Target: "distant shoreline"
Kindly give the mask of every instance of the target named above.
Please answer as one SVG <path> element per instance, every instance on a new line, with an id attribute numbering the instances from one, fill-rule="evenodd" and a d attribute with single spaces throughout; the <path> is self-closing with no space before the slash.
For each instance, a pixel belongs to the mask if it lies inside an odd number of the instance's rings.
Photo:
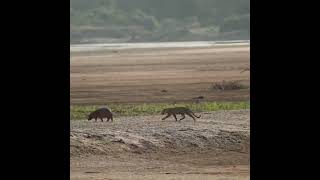
<path id="1" fill-rule="evenodd" d="M 250 45 L 250 40 L 236 40 L 232 41 L 196 41 L 174 42 L 149 42 L 127 43 L 107 43 L 85 44 L 70 44 L 70 52 L 92 51 L 99 50 L 106 50 L 111 49 L 109 50 L 120 49 L 127 49 L 148 48 L 168 48 L 189 47 L 203 47 L 220 46 L 241 45 Z"/>

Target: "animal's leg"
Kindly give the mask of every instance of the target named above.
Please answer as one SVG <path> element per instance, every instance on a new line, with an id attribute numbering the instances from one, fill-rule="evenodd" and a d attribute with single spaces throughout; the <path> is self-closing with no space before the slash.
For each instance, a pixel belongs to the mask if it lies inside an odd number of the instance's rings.
<path id="1" fill-rule="evenodd" d="M 196 121 L 195 117 L 193 117 L 193 115 L 189 113 L 185 113 L 188 115 L 193 118 L 194 122 Z"/>
<path id="2" fill-rule="evenodd" d="M 171 116 L 170 114 L 167 114 L 167 116 L 161 119 L 164 120 Z"/>
<path id="3" fill-rule="evenodd" d="M 173 114 L 174 117 L 177 122 L 177 118 L 175 114 Z"/>
<path id="4" fill-rule="evenodd" d="M 95 122 L 97 122 L 97 116 L 95 119 Z"/>
<path id="5" fill-rule="evenodd" d="M 184 118 L 185 120 L 185 116 L 186 115 L 182 114 L 181 113 L 182 117 L 179 121 L 183 120 Z"/>
<path id="6" fill-rule="evenodd" d="M 103 122 L 103 118 L 101 117 L 100 116 L 101 122 Z"/>
<path id="7" fill-rule="evenodd" d="M 197 116 L 192 112 L 190 112 L 194 117 L 199 118 L 201 117 L 201 115 Z"/>

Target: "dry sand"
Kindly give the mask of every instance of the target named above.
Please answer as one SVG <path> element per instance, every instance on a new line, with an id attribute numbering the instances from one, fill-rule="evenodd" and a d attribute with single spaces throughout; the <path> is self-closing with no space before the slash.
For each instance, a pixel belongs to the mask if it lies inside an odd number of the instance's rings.
<path id="1" fill-rule="evenodd" d="M 228 81 L 235 80 L 248 85 L 250 84 L 249 72 L 239 73 L 250 64 L 250 46 L 228 46 L 226 47 L 194 48 L 134 49 L 111 51 L 71 53 L 70 67 L 71 71 L 70 78 L 71 76 L 70 95 L 72 104 L 97 104 L 120 103 L 162 102 L 174 101 L 178 102 L 183 101 L 190 101 L 193 97 L 204 96 L 207 101 L 229 101 L 248 100 L 250 97 L 250 91 L 246 89 L 234 91 L 214 92 L 210 89 L 212 83 L 224 80 Z M 163 89 L 167 90 L 167 93 L 161 93 Z"/>

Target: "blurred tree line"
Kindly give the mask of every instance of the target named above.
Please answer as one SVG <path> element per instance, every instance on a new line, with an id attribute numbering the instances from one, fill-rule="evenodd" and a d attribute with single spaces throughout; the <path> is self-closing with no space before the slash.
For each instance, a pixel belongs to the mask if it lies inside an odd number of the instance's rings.
<path id="1" fill-rule="evenodd" d="M 70 0 L 70 17 L 71 25 L 70 37 L 72 42 L 87 38 L 105 38 L 126 39 L 126 41 L 160 41 L 197 40 L 206 40 L 233 38 L 249 38 L 250 26 L 250 0 Z"/>

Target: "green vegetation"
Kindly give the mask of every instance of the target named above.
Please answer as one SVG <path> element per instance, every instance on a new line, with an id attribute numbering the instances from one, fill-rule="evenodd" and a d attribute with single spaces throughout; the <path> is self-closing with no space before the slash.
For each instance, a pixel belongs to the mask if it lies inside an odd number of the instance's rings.
<path id="1" fill-rule="evenodd" d="M 227 110 L 246 109 L 250 109 L 250 102 L 205 102 L 203 103 L 181 103 L 174 105 L 166 103 L 150 104 L 112 104 L 108 105 L 108 106 L 116 116 L 128 116 L 147 115 L 151 115 L 160 114 L 163 108 L 182 106 L 188 107 L 195 112 L 203 112 L 221 110 Z M 89 113 L 93 111 L 102 106 L 92 105 L 79 106 L 70 106 L 70 119 L 73 120 L 86 119 Z"/>
<path id="2" fill-rule="evenodd" d="M 249 39 L 250 19 L 250 0 L 70 0 L 70 24 L 71 28 L 70 35 L 70 39 L 72 43 L 77 43 L 92 39 L 103 39 L 107 42 L 112 40 L 128 42 L 147 41 L 168 41 L 191 40 L 210 40 L 233 39 Z"/>

